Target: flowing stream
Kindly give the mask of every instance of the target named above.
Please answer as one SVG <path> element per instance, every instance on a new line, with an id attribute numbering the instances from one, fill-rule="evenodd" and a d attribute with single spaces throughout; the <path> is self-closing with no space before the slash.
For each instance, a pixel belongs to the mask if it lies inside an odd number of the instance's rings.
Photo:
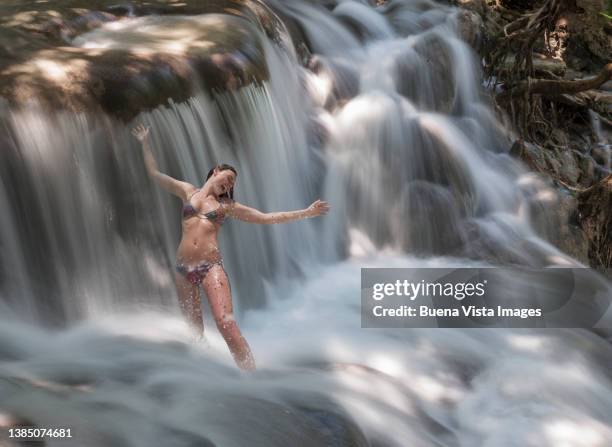
<path id="1" fill-rule="evenodd" d="M 205 93 L 140 114 L 129 126 L 101 114 L 58 113 L 52 116 L 35 105 L 17 110 L 0 102 L 3 147 L 0 168 L 0 419 L 18 418 L 40 426 L 71 427 L 82 446 L 497 446 L 609 446 L 612 442 L 612 349 L 605 339 L 583 330 L 361 329 L 360 324 L 360 267 L 439 267 L 514 264 L 537 267 L 581 265 L 545 241 L 548 228 L 534 228 L 533 217 L 554 202 L 555 194 L 539 177 L 527 172 L 509 156 L 510 134 L 496 118 L 483 89 L 478 58 L 459 37 L 457 10 L 431 1 L 395 0 L 375 8 L 361 1 L 316 2 L 292 1 L 270 3 L 280 15 L 297 24 L 313 53 L 305 68 L 291 46 L 279 46 L 262 35 L 269 80 L 232 91 Z M 254 352 L 259 370 L 251 375 L 238 372 L 212 321 L 205 322 L 212 347 L 188 344 L 187 331 L 179 315 L 173 281 L 174 254 L 180 234 L 180 203 L 149 182 L 131 127 L 140 122 L 150 125 L 153 150 L 162 171 L 200 186 L 214 163 L 229 163 L 237 167 L 236 200 L 265 211 L 301 209 L 320 197 L 333 207 L 328 216 L 282 225 L 259 226 L 231 220 L 221 231 L 221 246 L 232 287 L 237 319 Z M 207 18 L 128 18 L 77 37 L 73 45 L 99 49 L 123 45 L 159 48 L 168 29 L 201 25 Z M 73 445 L 70 441 L 50 440 L 49 445 Z M 139 36 L 127 36 L 132 29 L 143 30 Z"/>

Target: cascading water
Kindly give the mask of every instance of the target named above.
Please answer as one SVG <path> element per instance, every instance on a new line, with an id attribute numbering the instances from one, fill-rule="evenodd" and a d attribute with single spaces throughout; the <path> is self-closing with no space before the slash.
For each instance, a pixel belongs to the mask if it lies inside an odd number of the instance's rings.
<path id="1" fill-rule="evenodd" d="M 103 115 L 62 113 L 52 116 L 34 106 L 19 111 L 2 104 L 5 148 L 0 173 L 0 290 L 4 313 L 45 325 L 66 324 L 70 327 L 51 331 L 14 321 L 0 323 L 0 412 L 45 426 L 72 426 L 80 445 L 359 446 L 607 446 L 612 440 L 609 344 L 584 330 L 384 330 L 360 328 L 359 268 L 364 267 L 434 267 L 509 263 L 541 267 L 578 264 L 542 239 L 531 226 L 531 213 L 554 195 L 540 179 L 523 171 L 506 153 L 507 138 L 479 86 L 478 64 L 469 47 L 458 38 L 455 9 L 432 2 L 397 1 L 375 8 L 365 2 L 344 1 L 325 7 L 308 2 L 276 2 L 275 11 L 295 24 L 314 53 L 305 69 L 294 54 L 263 38 L 269 80 L 224 93 L 201 93 L 189 100 L 142 113 L 127 126 Z M 236 200 L 266 211 L 303 208 L 320 196 L 333 206 L 328 217 L 283 225 L 259 226 L 233 221 L 221 231 L 221 244 L 243 332 L 253 348 L 260 371 L 247 377 L 234 370 L 224 344 L 207 323 L 214 350 L 188 346 L 176 302 L 171 269 L 180 231 L 179 202 L 151 184 L 129 129 L 139 121 L 151 125 L 154 153 L 162 171 L 200 186 L 213 163 L 228 162 L 238 168 Z M 90 47 L 119 45 L 129 18 L 121 29 L 110 25 L 80 36 L 73 44 Z M 163 16 L 149 22 L 140 40 L 128 42 L 141 47 L 164 45 L 154 27 L 166 29 Z"/>

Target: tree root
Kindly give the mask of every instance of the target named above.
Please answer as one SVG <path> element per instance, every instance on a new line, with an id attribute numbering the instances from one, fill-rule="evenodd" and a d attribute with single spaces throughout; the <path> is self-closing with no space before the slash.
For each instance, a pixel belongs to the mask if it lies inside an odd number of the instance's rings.
<path id="1" fill-rule="evenodd" d="M 496 100 L 503 101 L 516 97 L 521 97 L 527 94 L 540 94 L 549 98 L 553 98 L 562 95 L 574 95 L 583 91 L 597 88 L 605 82 L 612 78 L 612 63 L 608 63 L 598 75 L 591 78 L 578 80 L 535 79 L 530 79 L 520 82 L 512 88 L 504 91 L 497 95 Z"/>
<path id="2" fill-rule="evenodd" d="M 609 205 L 612 201 L 612 175 L 609 176 L 578 194 L 579 206 L 579 210 L 582 226 L 590 240 L 589 257 L 594 264 L 602 266 L 604 268 L 612 268 L 612 209 Z"/>
<path id="3" fill-rule="evenodd" d="M 511 54 L 515 55 L 513 67 L 503 78 L 501 82 L 508 83 L 533 76 L 533 47 L 538 38 L 553 30 L 557 20 L 564 6 L 565 0 L 546 0 L 541 7 L 530 13 L 522 15 L 502 28 L 502 35 L 495 43 L 495 50 L 491 51 L 487 63 L 489 75 L 500 75 L 500 68 L 505 58 Z"/>

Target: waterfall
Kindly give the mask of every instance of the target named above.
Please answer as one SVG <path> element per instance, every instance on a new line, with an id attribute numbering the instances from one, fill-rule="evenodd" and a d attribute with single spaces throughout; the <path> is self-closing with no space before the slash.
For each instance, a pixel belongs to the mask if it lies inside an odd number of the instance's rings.
<path id="1" fill-rule="evenodd" d="M 142 122 L 152 126 L 153 149 L 161 170 L 196 185 L 203 185 L 208 169 L 218 163 L 231 163 L 237 167 L 240 177 L 236 190 L 236 200 L 269 211 L 302 209 L 320 196 L 321 154 L 308 150 L 306 129 L 308 117 L 300 108 L 296 67 L 281 57 L 270 43 L 268 62 L 273 75 L 267 84 L 246 87 L 234 93 L 215 93 L 214 99 L 204 92 L 184 103 L 174 103 L 140 115 L 127 125 L 105 117 L 65 112 L 51 118 L 36 107 L 23 111 L 4 109 L 11 135 L 11 147 L 7 156 L 10 168 L 18 168 L 18 179 L 10 185 L 18 189 L 8 216 L 7 240 L 15 240 L 10 234 L 17 232 L 33 246 L 19 254 L 3 249 L 6 266 L 12 265 L 10 259 L 25 257 L 15 276 L 33 274 L 24 271 L 30 265 L 49 278 L 51 299 L 60 303 L 59 312 L 70 320 L 81 316 L 110 310 L 127 303 L 174 304 L 172 270 L 174 255 L 180 234 L 179 202 L 147 181 L 137 142 L 130 135 L 130 126 Z M 262 277 L 296 275 L 302 271 L 305 263 L 314 262 L 323 241 L 315 242 L 319 222 L 307 221 L 277 227 L 251 226 L 233 220 L 221 234 L 228 270 L 243 279 L 235 285 L 250 294 L 243 300 L 250 306 L 261 306 L 265 300 L 260 286 Z M 18 213 L 23 203 L 27 203 L 32 228 L 20 226 Z M 7 287 L 12 287 L 11 275 L 6 271 Z M 38 297 L 24 297 L 36 303 Z"/>
<path id="2" fill-rule="evenodd" d="M 579 330 L 385 330 L 360 328 L 359 281 L 361 267 L 450 267 L 491 265 L 576 266 L 580 264 L 545 240 L 548 228 L 535 228 L 533 212 L 554 200 L 555 192 L 507 154 L 512 135 L 498 119 L 481 85 L 479 59 L 458 34 L 456 9 L 427 0 L 393 0 L 376 7 L 365 1 L 275 1 L 268 4 L 298 32 L 311 52 L 302 66 L 295 52 L 261 35 L 268 76 L 265 81 L 223 91 L 200 89 L 191 98 L 144 111 L 127 123 L 99 112 L 50 112 L 35 104 L 19 108 L 0 102 L 0 304 L 0 422 L 4 413 L 44 426 L 72 426 L 81 445 L 426 446 L 606 446 L 612 439 L 612 396 L 609 382 L 611 349 L 605 339 Z M 223 341 L 206 322 L 213 349 L 185 344 L 186 330 L 179 316 L 173 280 L 174 257 L 180 236 L 180 202 L 149 181 L 138 144 L 129 132 L 138 122 L 151 126 L 151 146 L 161 171 L 200 187 L 214 164 L 227 162 L 237 168 L 235 200 L 264 211 L 301 210 L 320 197 L 332 205 L 328 216 L 280 225 L 255 225 L 231 220 L 222 227 L 220 242 L 240 326 L 252 346 L 260 371 L 247 377 L 234 369 Z M 163 36 L 172 28 L 206 25 L 209 19 L 159 16 L 152 19 L 127 18 L 80 35 L 72 45 L 92 48 L 128 45 L 158 49 L 168 45 Z M 146 28 L 141 37 L 121 38 L 136 25 Z"/>

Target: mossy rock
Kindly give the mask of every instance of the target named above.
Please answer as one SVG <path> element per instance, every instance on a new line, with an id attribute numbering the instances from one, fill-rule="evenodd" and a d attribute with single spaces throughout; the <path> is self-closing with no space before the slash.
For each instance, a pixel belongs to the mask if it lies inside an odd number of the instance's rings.
<path id="1" fill-rule="evenodd" d="M 268 78 L 262 39 L 266 35 L 278 41 L 283 26 L 276 15 L 262 3 L 254 0 L 197 1 L 180 1 L 160 0 L 144 2 L 132 2 L 127 6 L 117 5 L 116 1 L 98 0 L 90 1 L 62 0 L 51 3 L 41 3 L 34 1 L 5 3 L 1 8 L 0 31 L 0 94 L 15 106 L 35 101 L 48 108 L 87 111 L 101 109 L 110 114 L 128 120 L 139 112 L 165 103 L 170 99 L 181 101 L 191 96 L 202 86 L 209 90 L 234 89 L 252 82 L 260 82 Z M 112 43 L 96 45 L 95 34 L 99 34 Z"/>

